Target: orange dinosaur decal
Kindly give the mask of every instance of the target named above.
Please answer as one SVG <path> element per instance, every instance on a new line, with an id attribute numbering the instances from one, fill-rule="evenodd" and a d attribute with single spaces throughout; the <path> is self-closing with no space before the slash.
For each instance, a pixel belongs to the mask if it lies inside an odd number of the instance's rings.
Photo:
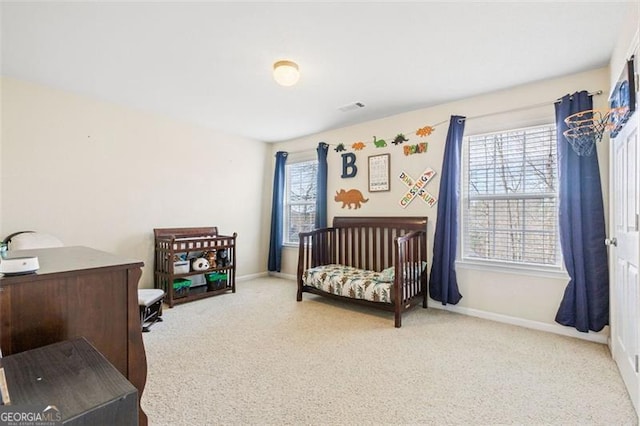
<path id="1" fill-rule="evenodd" d="M 434 130 L 435 129 L 431 126 L 426 126 L 422 128 L 421 128 L 416 131 L 416 135 L 422 137 L 429 136 Z"/>
<path id="2" fill-rule="evenodd" d="M 361 141 L 354 143 L 352 146 L 353 149 L 357 151 L 365 148 L 365 144 L 362 142 Z"/>
<path id="3" fill-rule="evenodd" d="M 354 205 L 354 209 L 357 209 L 361 207 L 361 203 L 366 203 L 369 199 L 365 199 L 360 191 L 356 189 L 353 189 L 346 191 L 342 189 L 338 192 L 337 190 L 334 200 L 337 202 L 342 202 L 342 209 L 347 205 L 350 210 Z"/>

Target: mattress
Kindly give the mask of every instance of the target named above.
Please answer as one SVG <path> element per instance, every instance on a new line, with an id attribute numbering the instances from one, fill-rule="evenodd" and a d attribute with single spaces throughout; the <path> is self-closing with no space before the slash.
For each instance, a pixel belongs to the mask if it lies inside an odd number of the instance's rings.
<path id="1" fill-rule="evenodd" d="M 351 298 L 383 303 L 391 303 L 393 291 L 393 279 L 390 280 L 388 275 L 378 272 L 360 269 L 348 266 L 333 264 L 314 267 L 309 269 L 304 272 L 302 279 L 304 285 L 314 287 L 328 293 Z"/>

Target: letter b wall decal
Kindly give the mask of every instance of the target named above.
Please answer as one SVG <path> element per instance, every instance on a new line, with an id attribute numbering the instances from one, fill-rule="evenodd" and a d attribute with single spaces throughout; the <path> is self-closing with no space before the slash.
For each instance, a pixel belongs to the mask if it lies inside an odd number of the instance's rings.
<path id="1" fill-rule="evenodd" d="M 357 173 L 357 166 L 355 165 L 356 157 L 354 153 L 342 153 L 342 178 L 348 178 L 355 177 Z"/>

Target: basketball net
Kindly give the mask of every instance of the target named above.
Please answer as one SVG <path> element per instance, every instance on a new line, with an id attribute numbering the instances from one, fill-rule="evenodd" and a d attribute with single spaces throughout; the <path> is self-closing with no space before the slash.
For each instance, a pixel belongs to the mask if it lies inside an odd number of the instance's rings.
<path id="1" fill-rule="evenodd" d="M 623 108 L 614 108 L 614 109 L 606 111 L 592 109 L 578 112 L 569 116 L 564 120 L 568 128 L 563 134 L 578 156 L 589 156 L 593 154 L 596 142 L 600 142 L 603 136 L 604 132 L 612 129 L 614 125 L 611 119 L 624 113 Z"/>

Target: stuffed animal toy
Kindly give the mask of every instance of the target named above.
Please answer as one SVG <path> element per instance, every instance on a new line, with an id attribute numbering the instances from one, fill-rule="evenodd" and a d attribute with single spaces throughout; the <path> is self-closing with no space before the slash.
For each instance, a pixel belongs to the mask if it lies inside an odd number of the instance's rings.
<path id="1" fill-rule="evenodd" d="M 216 258 L 216 263 L 218 268 L 220 268 L 225 267 L 229 265 L 229 261 L 228 256 L 227 249 L 220 249 L 217 251 Z"/>
<path id="2" fill-rule="evenodd" d="M 208 251 L 204 253 L 202 257 L 204 257 L 208 261 L 210 266 L 215 265 L 216 265 L 216 251 L 214 250 L 212 251 Z"/>
<path id="3" fill-rule="evenodd" d="M 209 269 L 210 265 L 207 259 L 203 258 L 197 258 L 192 261 L 192 270 L 195 271 L 205 271 Z"/>

